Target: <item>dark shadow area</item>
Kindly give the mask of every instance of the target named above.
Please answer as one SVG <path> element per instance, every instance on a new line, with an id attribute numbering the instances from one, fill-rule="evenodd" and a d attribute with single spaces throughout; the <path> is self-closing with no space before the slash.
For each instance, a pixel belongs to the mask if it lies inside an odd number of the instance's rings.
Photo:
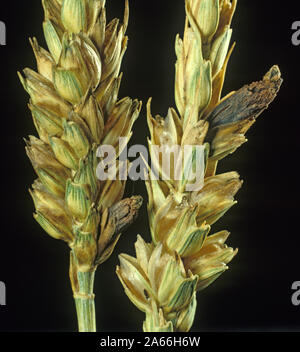
<path id="1" fill-rule="evenodd" d="M 300 48 L 291 44 L 291 24 L 300 18 L 300 9 L 295 0 L 286 7 L 264 1 L 239 1 L 233 24 L 233 40 L 237 43 L 228 68 L 224 94 L 261 78 L 273 64 L 279 65 L 284 81 L 278 97 L 247 134 L 249 142 L 220 164 L 219 172 L 237 170 L 245 182 L 237 195 L 238 203 L 212 228 L 213 233 L 226 228 L 230 233 L 229 244 L 240 249 L 227 271 L 210 287 L 198 295 L 198 307 L 193 331 L 300 331 L 300 306 L 292 306 L 292 282 L 300 280 L 299 250 L 300 246 L 299 225 L 299 181 L 298 177 L 300 116 L 299 112 Z M 33 170 L 25 154 L 23 138 L 35 133 L 30 113 L 27 107 L 28 97 L 18 80 L 17 71 L 27 67 L 35 68 L 35 60 L 27 38 L 35 36 L 44 47 L 42 28 L 43 12 L 39 0 L 0 3 L 0 20 L 6 24 L 7 35 L 6 46 L 0 46 L 0 97 L 1 189 L 0 280 L 6 284 L 7 306 L 0 306 L 0 331 L 76 331 L 75 311 L 68 275 L 69 250 L 66 245 L 48 237 L 32 218 L 34 208 L 28 190 L 35 177 Z M 124 75 L 120 95 L 140 99 L 144 103 L 141 115 L 135 125 L 131 144 L 146 144 L 148 133 L 145 105 L 149 97 L 153 97 L 153 114 L 166 115 L 169 106 L 174 106 L 173 92 L 175 55 L 174 50 L 175 34 L 184 32 L 184 0 L 153 1 L 131 1 L 130 25 L 128 29 L 129 43 L 122 67 Z M 147 195 L 142 181 L 128 181 L 125 195 L 141 194 L 145 200 L 139 218 L 122 236 L 112 258 L 98 269 L 95 285 L 98 329 L 104 331 L 139 331 L 144 317 L 130 302 L 115 274 L 119 252 L 134 254 L 134 242 L 138 233 L 150 241 L 146 208 Z M 107 1 L 108 18 L 122 17 L 124 0 Z"/>

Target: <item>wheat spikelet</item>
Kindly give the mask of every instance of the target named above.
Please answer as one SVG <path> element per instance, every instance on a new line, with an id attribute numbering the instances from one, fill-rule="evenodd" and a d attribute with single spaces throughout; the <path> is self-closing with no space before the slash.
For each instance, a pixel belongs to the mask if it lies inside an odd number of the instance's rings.
<path id="1" fill-rule="evenodd" d="M 105 0 L 42 0 L 45 16 L 43 27 L 45 37 L 49 51 L 41 48 L 35 38 L 30 40 L 37 62 L 38 73 L 26 67 L 23 76 L 19 74 L 22 84 L 30 96 L 29 106 L 39 138 L 31 136 L 27 142 L 26 150 L 38 177 L 30 191 L 34 202 L 36 211 L 34 218 L 50 236 L 65 241 L 71 249 L 70 275 L 77 311 L 80 331 L 95 331 L 95 314 L 93 288 L 94 273 L 98 265 L 109 258 L 120 236 L 122 229 L 133 221 L 141 204 L 141 197 L 135 197 L 122 200 L 125 184 L 125 180 L 113 180 L 101 181 L 96 177 L 97 159 L 97 147 L 101 144 L 117 147 L 119 137 L 130 138 L 132 126 L 140 111 L 141 103 L 128 97 L 118 100 L 118 93 L 121 81 L 120 65 L 127 46 L 126 28 L 128 21 L 128 2 L 125 3 L 125 12 L 123 25 L 118 19 L 106 22 Z"/>
<path id="2" fill-rule="evenodd" d="M 226 230 L 212 235 L 208 235 L 213 224 L 235 204 L 234 197 L 242 184 L 236 171 L 216 175 L 217 163 L 226 156 L 234 151 L 246 141 L 245 134 L 258 116 L 276 96 L 282 81 L 278 67 L 274 65 L 261 81 L 252 83 L 221 99 L 221 94 L 227 65 L 234 46 L 229 49 L 232 30 L 230 26 L 236 6 L 236 0 L 185 0 L 187 18 L 183 39 L 176 37 L 176 63 L 175 96 L 177 111 L 171 107 L 166 118 L 160 116 L 152 117 L 148 102 L 148 124 L 150 132 L 149 146 L 160 145 L 165 155 L 173 145 L 186 146 L 202 146 L 199 159 L 193 147 L 187 163 L 184 159 L 182 170 L 192 174 L 199 160 L 203 160 L 202 175 L 203 186 L 199 190 L 187 191 L 185 173 L 178 179 L 174 177 L 169 180 L 150 180 L 146 182 L 149 199 L 148 210 L 152 243 L 147 243 L 139 236 L 135 246 L 136 258 L 124 254 L 120 255 L 120 265 L 116 271 L 130 300 L 141 310 L 145 312 L 144 331 L 189 331 L 193 323 L 197 305 L 196 292 L 205 289 L 224 272 L 237 251 L 225 244 L 229 234 Z M 161 177 L 164 173 L 162 159 L 152 152 L 151 158 L 159 168 Z M 176 175 L 174 166 L 172 176 Z"/>

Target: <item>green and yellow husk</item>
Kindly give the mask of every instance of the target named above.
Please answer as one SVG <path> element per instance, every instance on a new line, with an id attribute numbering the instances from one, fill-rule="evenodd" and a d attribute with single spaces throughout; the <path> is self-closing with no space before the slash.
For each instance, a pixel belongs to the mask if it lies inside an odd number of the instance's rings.
<path id="1" fill-rule="evenodd" d="M 118 93 L 121 81 L 120 67 L 127 45 L 126 29 L 128 21 L 128 2 L 125 0 L 125 12 L 123 25 L 117 18 L 108 23 L 106 19 L 105 0 L 42 0 L 45 16 L 43 28 L 48 50 L 42 49 L 35 38 L 30 40 L 37 62 L 37 72 L 26 67 L 23 75 L 19 74 L 22 84 L 30 96 L 29 106 L 38 137 L 30 136 L 27 142 L 26 150 L 38 177 L 30 192 L 34 201 L 36 211 L 33 217 L 51 237 L 65 241 L 71 249 L 70 262 L 70 276 L 78 317 L 79 331 L 96 331 L 93 285 L 96 267 L 109 258 L 120 236 L 122 229 L 134 219 L 141 204 L 141 197 L 135 197 L 122 200 L 125 184 L 124 180 L 99 181 L 96 176 L 97 158 L 97 147 L 104 143 L 115 147 L 119 137 L 130 137 L 132 126 L 139 114 L 141 106 L 139 101 L 128 98 L 118 99 Z M 122 208 L 130 210 L 125 220 L 117 217 Z"/>
<path id="2" fill-rule="evenodd" d="M 232 32 L 231 23 L 236 7 L 237 0 L 186 0 L 186 23 L 183 39 L 177 36 L 175 45 L 177 58 L 175 84 L 175 98 L 177 110 L 170 108 L 166 119 L 160 116 L 152 117 L 150 110 L 150 100 L 148 106 L 148 124 L 150 132 L 149 146 L 160 145 L 166 151 L 175 145 L 184 146 L 202 146 L 203 170 L 203 184 L 200 190 L 186 192 L 184 178 L 165 180 L 151 180 L 146 181 L 149 200 L 148 211 L 152 243 L 147 243 L 139 236 L 135 245 L 136 258 L 124 254 L 120 255 L 120 265 L 117 269 L 117 274 L 129 298 L 146 316 L 143 327 L 145 332 L 164 331 L 189 331 L 193 323 L 197 306 L 196 293 L 206 288 L 228 269 L 228 264 L 237 253 L 237 249 L 230 248 L 225 243 L 229 235 L 226 230 L 210 235 L 211 226 L 235 204 L 234 196 L 243 184 L 236 172 L 217 174 L 216 170 L 218 162 L 246 142 L 245 134 L 255 121 L 258 116 L 276 96 L 282 81 L 278 67 L 274 65 L 261 81 L 245 86 L 221 99 L 222 91 L 227 65 L 234 46 L 229 47 Z M 162 159 L 152 154 L 151 158 L 158 167 L 161 176 L 165 172 L 162 168 Z M 192 157 L 191 162 L 186 164 L 192 171 L 198 159 Z"/>

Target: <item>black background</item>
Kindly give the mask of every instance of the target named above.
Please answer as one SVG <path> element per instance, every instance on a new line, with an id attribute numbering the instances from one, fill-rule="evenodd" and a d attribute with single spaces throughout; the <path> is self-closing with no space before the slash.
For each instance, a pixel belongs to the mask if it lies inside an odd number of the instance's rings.
<path id="1" fill-rule="evenodd" d="M 300 280 L 299 187 L 299 119 L 300 47 L 291 45 L 292 23 L 300 18 L 300 9 L 295 1 L 287 3 L 255 0 L 240 0 L 233 22 L 233 40 L 237 43 L 228 68 L 224 94 L 261 78 L 274 63 L 280 65 L 284 83 L 276 100 L 248 133 L 249 142 L 220 164 L 219 171 L 238 171 L 245 183 L 237 196 L 238 204 L 213 227 L 213 231 L 228 229 L 231 233 L 228 244 L 239 249 L 239 253 L 230 265 L 230 269 L 211 286 L 198 295 L 198 307 L 193 331 L 300 331 L 300 306 L 292 306 L 292 282 Z M 0 331 L 75 331 L 77 327 L 68 274 L 68 248 L 62 243 L 49 238 L 32 218 L 33 206 L 28 190 L 35 176 L 31 166 L 25 155 L 23 137 L 35 133 L 27 106 L 28 98 L 17 78 L 16 71 L 28 67 L 35 68 L 35 61 L 27 37 L 36 36 L 40 43 L 45 46 L 41 28 L 43 13 L 40 1 L 30 0 L 16 2 L 0 1 L 0 18 L 7 26 L 7 45 L 0 47 L 0 132 L 1 154 L 0 280 L 7 285 L 7 306 L 0 306 Z M 153 112 L 165 115 L 169 106 L 173 106 L 174 65 L 175 61 L 174 46 L 175 35 L 184 31 L 184 0 L 131 1 L 130 23 L 128 30 L 129 46 L 121 68 L 124 74 L 120 97 L 127 95 L 143 100 L 144 106 L 139 119 L 135 125 L 132 143 L 146 144 L 147 129 L 144 103 L 153 96 Z M 98 331 L 140 331 L 144 315 L 133 306 L 125 294 L 115 274 L 118 252 L 133 254 L 133 244 L 138 233 L 150 241 L 145 204 L 138 220 L 122 237 L 112 257 L 97 270 L 95 286 Z M 122 17 L 124 0 L 107 1 L 108 18 Z M 128 181 L 126 195 L 140 194 L 147 198 L 143 182 Z"/>

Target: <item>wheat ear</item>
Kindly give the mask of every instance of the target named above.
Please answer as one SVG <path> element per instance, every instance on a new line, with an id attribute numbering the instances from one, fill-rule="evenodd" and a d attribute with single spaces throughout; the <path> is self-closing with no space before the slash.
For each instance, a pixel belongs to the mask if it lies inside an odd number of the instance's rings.
<path id="1" fill-rule="evenodd" d="M 186 23 L 183 39 L 176 37 L 176 57 L 175 99 L 178 112 L 173 108 L 169 109 L 167 117 L 163 118 L 159 115 L 153 118 L 150 112 L 150 100 L 148 104 L 148 124 L 150 132 L 149 146 L 160 145 L 164 154 L 174 145 L 185 146 L 202 146 L 200 158 L 192 147 L 190 157 L 184 160 L 182 178 L 167 180 L 150 180 L 146 182 L 149 197 L 148 210 L 152 243 L 147 243 L 139 236 L 135 245 L 136 251 L 136 258 L 124 254 L 120 255 L 120 265 L 116 270 L 130 300 L 141 310 L 145 312 L 146 318 L 143 327 L 145 332 L 164 331 L 189 331 L 193 323 L 197 305 L 196 292 L 204 289 L 224 272 L 237 251 L 225 244 L 229 234 L 226 230 L 208 236 L 211 226 L 235 204 L 234 196 L 242 184 L 236 171 L 216 175 L 217 162 L 234 151 L 246 141 L 245 134 L 258 116 L 276 96 L 282 81 L 278 67 L 274 65 L 261 81 L 252 83 L 221 99 L 221 94 L 227 65 L 234 46 L 229 51 L 229 46 L 232 32 L 230 25 L 236 6 L 236 0 L 186 0 Z M 186 191 L 187 179 L 186 174 L 191 174 L 202 159 L 202 189 L 195 191 Z M 151 158 L 159 168 L 161 176 L 164 172 L 161 159 L 152 153 Z"/>
<path id="2" fill-rule="evenodd" d="M 45 16 L 43 27 L 44 33 L 49 52 L 39 46 L 35 38 L 30 40 L 37 62 L 38 73 L 26 67 L 23 76 L 19 74 L 22 84 L 30 96 L 29 106 L 39 138 L 30 135 L 26 148 L 27 153 L 38 177 L 30 192 L 34 201 L 36 212 L 33 217 L 51 237 L 65 241 L 70 246 L 70 277 L 77 311 L 79 331 L 96 331 L 96 326 L 93 287 L 95 271 L 98 266 L 109 258 L 120 236 L 121 231 L 134 220 L 143 200 L 138 196 L 122 200 L 125 184 L 125 178 L 100 181 L 96 176 L 97 160 L 97 147 L 101 144 L 109 145 L 117 148 L 119 137 L 130 138 L 132 126 L 139 114 L 141 106 L 139 101 L 128 98 L 118 99 L 118 93 L 121 81 L 120 67 L 127 45 L 126 29 L 129 15 L 128 1 L 125 2 L 124 24 L 120 24 L 118 18 L 106 23 L 105 0 L 42 0 Z"/>

